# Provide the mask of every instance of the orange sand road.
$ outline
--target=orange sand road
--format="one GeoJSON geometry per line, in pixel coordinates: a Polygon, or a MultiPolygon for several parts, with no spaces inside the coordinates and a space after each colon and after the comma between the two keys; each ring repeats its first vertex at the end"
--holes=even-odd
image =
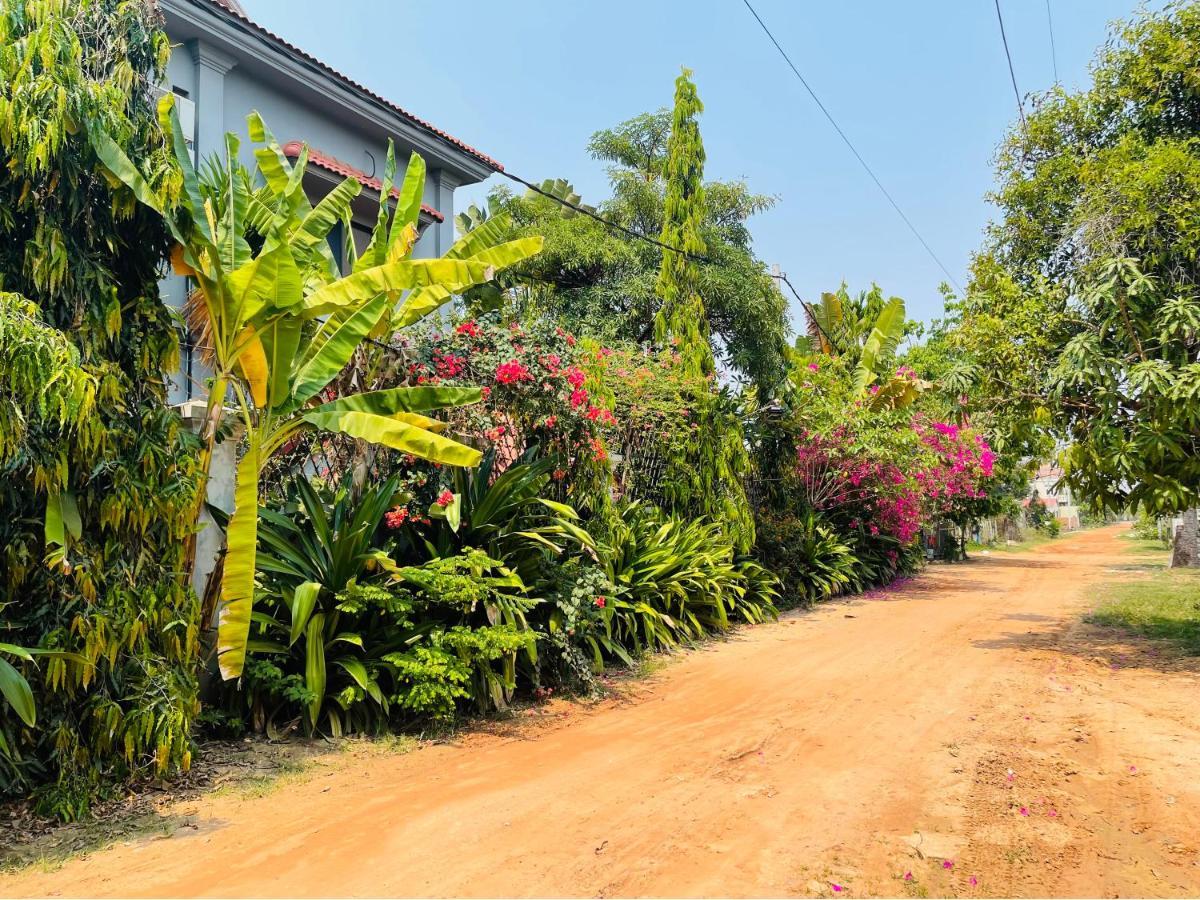
{"type": "Polygon", "coordinates": [[[843,898],[869,895],[1200,896],[1200,677],[1196,666],[1075,622],[1088,584],[1132,574],[1116,528],[1069,537],[1026,555],[993,554],[959,566],[939,566],[888,597],[829,604],[689,653],[622,699],[588,706],[557,702],[521,724],[408,754],[334,760],[315,774],[260,797],[220,795],[192,803],[199,829],[117,846],[50,872],[29,871],[0,879],[0,895],[175,896],[630,896],[830,895],[835,882],[843,898]]]}

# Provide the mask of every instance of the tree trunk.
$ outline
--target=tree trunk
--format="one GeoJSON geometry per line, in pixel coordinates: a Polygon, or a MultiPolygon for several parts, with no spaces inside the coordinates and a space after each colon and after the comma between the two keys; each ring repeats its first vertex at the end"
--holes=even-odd
{"type": "Polygon", "coordinates": [[[1171,562],[1171,568],[1184,567],[1200,567],[1200,529],[1198,529],[1198,512],[1196,508],[1192,508],[1183,512],[1182,523],[1176,530],[1171,562]]]}

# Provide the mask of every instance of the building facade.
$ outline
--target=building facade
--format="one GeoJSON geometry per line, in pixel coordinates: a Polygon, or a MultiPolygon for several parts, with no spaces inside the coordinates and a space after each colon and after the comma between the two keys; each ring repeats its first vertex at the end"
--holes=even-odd
{"type": "MultiPolygon", "coordinates": [[[[414,151],[424,158],[427,169],[416,258],[441,257],[454,242],[454,192],[460,186],[476,183],[503,169],[498,162],[358,83],[251,20],[237,0],[157,0],[173,48],[161,90],[175,95],[181,126],[198,162],[225,154],[225,133],[240,135],[242,163],[252,170],[255,163],[246,125],[246,114],[256,110],[290,157],[297,157],[306,144],[309,149],[304,188],[314,204],[348,176],[360,180],[364,189],[355,202],[350,226],[357,249],[365,247],[376,220],[388,139],[393,141],[400,174],[414,151]]],[[[207,379],[211,375],[185,326],[181,326],[181,368],[171,379],[168,398],[192,427],[198,429],[207,400],[207,379]]],[[[228,512],[233,506],[236,440],[225,440],[215,450],[208,488],[208,502],[228,512]]],[[[192,586],[202,594],[224,542],[208,515],[197,542],[197,564],[192,586]]],[[[181,310],[190,289],[186,278],[171,275],[160,285],[164,303],[181,310]]]]}

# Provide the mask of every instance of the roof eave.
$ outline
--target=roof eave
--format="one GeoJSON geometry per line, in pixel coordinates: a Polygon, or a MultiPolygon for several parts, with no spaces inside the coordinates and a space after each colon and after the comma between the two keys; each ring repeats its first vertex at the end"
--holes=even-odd
{"type": "Polygon", "coordinates": [[[381,128],[401,139],[423,156],[431,167],[451,171],[462,184],[482,181],[503,168],[499,163],[463,148],[452,140],[418,124],[380,98],[308,59],[294,53],[262,30],[223,11],[210,0],[157,0],[170,30],[196,32],[218,48],[254,66],[265,66],[301,89],[312,91],[338,107],[347,116],[360,120],[365,130],[381,128]]]}

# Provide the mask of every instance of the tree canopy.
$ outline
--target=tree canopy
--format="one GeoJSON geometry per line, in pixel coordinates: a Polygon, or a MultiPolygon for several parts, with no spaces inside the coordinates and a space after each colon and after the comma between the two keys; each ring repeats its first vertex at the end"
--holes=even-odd
{"type": "MultiPolygon", "coordinates": [[[[491,194],[490,209],[507,208],[522,233],[544,235],[546,248],[539,256],[514,269],[513,279],[522,285],[525,310],[558,319],[572,331],[610,341],[651,341],[660,302],[655,290],[664,252],[651,244],[628,237],[536,193],[516,197],[502,187],[491,194]]],[[[787,303],[762,262],[754,255],[748,221],[754,215],[772,208],[774,197],[755,193],[742,181],[703,181],[704,204],[696,229],[708,262],[692,267],[696,290],[707,314],[715,356],[728,374],[768,392],[784,373],[788,326],[787,303]]],[[[667,163],[673,113],[663,109],[641,115],[594,134],[587,148],[593,157],[607,163],[612,196],[594,207],[605,219],[654,238],[662,234],[667,203],[667,163]]]]}
{"type": "Polygon", "coordinates": [[[1105,509],[1142,506],[1153,512],[1173,512],[1200,501],[1200,310],[1197,300],[1197,254],[1200,243],[1200,6],[1175,3],[1120,26],[1093,65],[1091,86],[1074,94],[1057,89],[1039,98],[1024,129],[1014,129],[997,154],[998,187],[992,198],[1001,211],[975,261],[959,336],[993,409],[1003,407],[1011,444],[1018,445],[1043,434],[1059,442],[1066,480],[1078,495],[1105,509]]]}

